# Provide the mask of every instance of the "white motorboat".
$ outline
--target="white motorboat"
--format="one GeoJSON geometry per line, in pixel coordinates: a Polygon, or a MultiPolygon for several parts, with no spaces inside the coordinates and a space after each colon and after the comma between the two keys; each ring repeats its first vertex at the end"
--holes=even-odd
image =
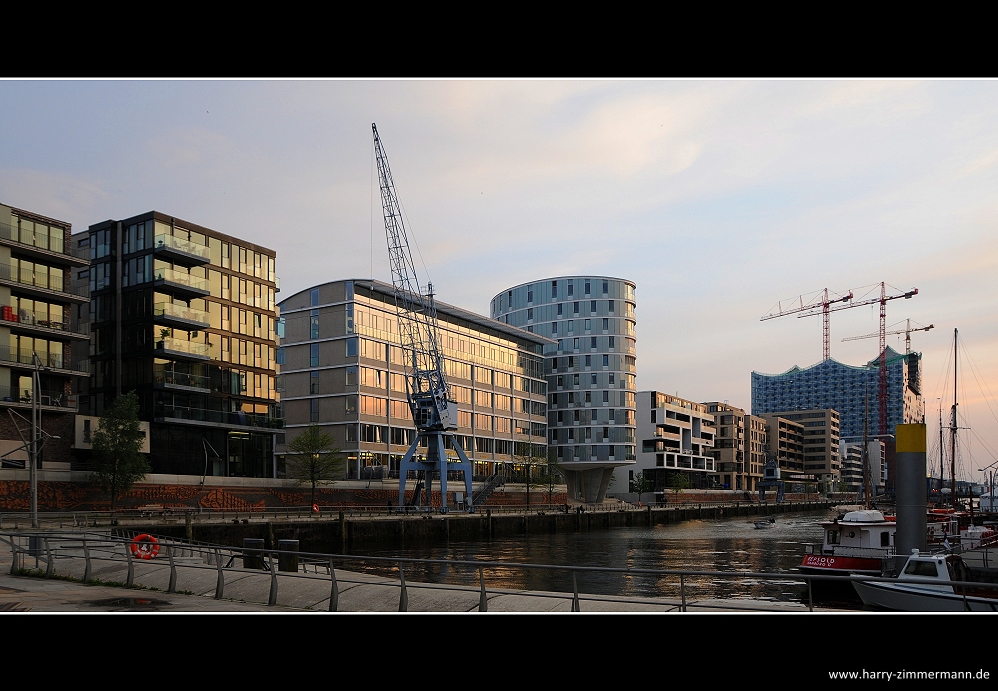
{"type": "Polygon", "coordinates": [[[897,578],[890,581],[856,581],[852,583],[865,605],[897,611],[944,612],[979,611],[998,612],[998,569],[969,566],[958,554],[923,554],[914,549],[897,578]]]}
{"type": "Polygon", "coordinates": [[[757,529],[764,529],[771,528],[775,527],[775,518],[768,518],[770,519],[759,520],[754,522],[754,527],[757,529]]]}

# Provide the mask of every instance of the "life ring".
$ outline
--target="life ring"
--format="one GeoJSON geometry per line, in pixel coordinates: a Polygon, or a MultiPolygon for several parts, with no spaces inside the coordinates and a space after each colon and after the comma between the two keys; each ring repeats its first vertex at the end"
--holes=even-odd
{"type": "Polygon", "coordinates": [[[151,559],[157,556],[160,550],[160,547],[156,538],[148,534],[141,534],[134,537],[130,545],[130,549],[133,556],[140,559],[147,560],[151,559]]]}
{"type": "Polygon", "coordinates": [[[317,503],[312,505],[312,512],[315,513],[320,513],[320,508],[318,504],[317,503]]]}

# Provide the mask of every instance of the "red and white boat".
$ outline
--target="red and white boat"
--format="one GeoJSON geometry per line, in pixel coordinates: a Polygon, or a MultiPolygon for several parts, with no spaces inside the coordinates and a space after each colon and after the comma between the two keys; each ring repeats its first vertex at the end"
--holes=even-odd
{"type": "MultiPolygon", "coordinates": [[[[882,512],[874,510],[851,511],[832,520],[820,522],[824,530],[824,539],[819,552],[816,545],[807,545],[799,568],[802,573],[813,575],[880,575],[883,560],[894,555],[894,538],[896,530],[895,516],[885,516],[882,512]]],[[[849,594],[853,589],[846,582],[843,594],[849,594]]],[[[816,580],[812,584],[820,590],[823,582],[816,580]]],[[[824,584],[832,585],[826,580],[824,584]]]]}

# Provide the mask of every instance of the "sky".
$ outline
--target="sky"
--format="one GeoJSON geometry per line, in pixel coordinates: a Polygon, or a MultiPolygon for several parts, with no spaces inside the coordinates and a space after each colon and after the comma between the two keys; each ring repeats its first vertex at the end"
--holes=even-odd
{"type": "MultiPolygon", "coordinates": [[[[912,349],[922,352],[930,455],[938,435],[938,407],[946,418],[953,398],[953,329],[959,328],[961,437],[961,478],[980,480],[977,469],[998,462],[998,158],[998,81],[489,81],[0,81],[0,202],[70,222],[76,232],[102,220],[126,218],[152,209],[275,249],[283,299],[318,283],[352,277],[390,280],[370,126],[376,122],[420,258],[421,283],[433,280],[440,300],[487,315],[492,297],[512,285],[558,275],[605,275],[630,279],[636,284],[637,387],[750,408],[750,372],[778,373],[822,358],[821,318],[759,320],[781,301],[827,289],[860,295],[884,280],[899,293],[918,287],[916,298],[887,302],[887,330],[902,328],[905,318],[935,329],[912,334],[912,349]]],[[[877,306],[838,311],[831,316],[831,357],[860,365],[877,356],[877,338],[842,343],[842,338],[878,332],[877,306]]],[[[904,335],[888,337],[888,344],[903,351],[904,335]]]]}

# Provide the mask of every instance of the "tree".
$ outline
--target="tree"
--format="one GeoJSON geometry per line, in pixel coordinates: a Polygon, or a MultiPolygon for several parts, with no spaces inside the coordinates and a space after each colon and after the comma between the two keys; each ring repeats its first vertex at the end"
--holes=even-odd
{"type": "Polygon", "coordinates": [[[315,492],[318,484],[332,484],[343,472],[345,465],[345,459],[342,453],[334,447],[334,442],[331,436],[323,431],[319,425],[311,424],[307,429],[289,442],[288,448],[292,453],[287,460],[287,476],[301,484],[311,484],[311,505],[315,505],[315,492]]]}
{"type": "Polygon", "coordinates": [[[524,481],[526,492],[526,503],[529,508],[530,501],[530,490],[532,486],[535,487],[542,486],[547,483],[541,480],[533,471],[534,467],[542,465],[539,461],[543,461],[544,457],[536,453],[536,446],[525,442],[517,442],[517,448],[514,449],[514,462],[523,465],[525,469],[524,481]]]}
{"type": "Polygon", "coordinates": [[[677,495],[682,491],[691,487],[691,482],[685,473],[676,472],[672,474],[669,485],[673,492],[677,495]]]}
{"type": "Polygon", "coordinates": [[[631,483],[632,487],[631,491],[637,493],[639,496],[639,502],[641,504],[642,494],[653,490],[653,483],[652,478],[647,476],[642,470],[635,475],[631,483]]]}
{"type": "Polygon", "coordinates": [[[111,511],[115,512],[118,498],[127,492],[150,471],[148,461],[141,451],[145,436],[140,427],[138,416],[138,397],[134,391],[115,398],[100,417],[97,430],[92,433],[93,471],[90,479],[104,492],[110,495],[111,511]]]}

